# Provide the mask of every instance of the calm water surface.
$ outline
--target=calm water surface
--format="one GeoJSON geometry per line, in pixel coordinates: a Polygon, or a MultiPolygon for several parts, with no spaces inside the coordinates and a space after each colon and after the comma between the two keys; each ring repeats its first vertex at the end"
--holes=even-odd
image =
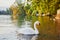
{"type": "Polygon", "coordinates": [[[59,30],[60,26],[58,21],[60,20],[57,20],[57,22],[52,21],[54,20],[49,20],[49,17],[41,17],[37,18],[33,16],[32,20],[29,20],[31,19],[26,17],[24,21],[24,18],[21,18],[21,21],[20,19],[17,23],[13,23],[12,19],[11,21],[11,16],[9,15],[0,15],[0,40],[60,40],[60,30],[59,32],[60,28],[59,30]],[[37,27],[40,33],[40,35],[24,35],[20,34],[18,35],[16,31],[18,28],[25,27],[32,27],[34,30],[33,23],[37,20],[39,20],[41,24],[42,25],[38,26],[37,27]],[[18,27],[17,25],[18,23],[18,27]],[[27,21],[29,22],[26,22],[27,21]]]}

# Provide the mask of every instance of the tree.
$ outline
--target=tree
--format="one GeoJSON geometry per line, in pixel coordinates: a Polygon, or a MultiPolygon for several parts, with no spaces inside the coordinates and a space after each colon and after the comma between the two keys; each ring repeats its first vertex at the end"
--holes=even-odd
{"type": "Polygon", "coordinates": [[[15,19],[13,20],[17,19],[17,16],[19,12],[18,4],[17,6],[15,1],[14,5],[13,3],[10,8],[13,13],[12,14],[12,19],[15,19]]]}
{"type": "Polygon", "coordinates": [[[56,13],[58,7],[56,7],[56,4],[58,6],[58,4],[56,3],[60,2],[59,0],[32,0],[32,9],[33,7],[35,11],[36,10],[40,13],[38,14],[44,13],[48,13],[48,11],[51,15],[52,14],[56,13]]]}
{"type": "Polygon", "coordinates": [[[12,10],[9,8],[7,9],[6,10],[6,14],[12,15],[10,14],[12,14],[12,10]]]}

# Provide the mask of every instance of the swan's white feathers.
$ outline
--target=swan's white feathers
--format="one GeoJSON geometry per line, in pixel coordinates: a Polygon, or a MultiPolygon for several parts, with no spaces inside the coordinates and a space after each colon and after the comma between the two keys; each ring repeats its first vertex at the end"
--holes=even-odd
{"type": "Polygon", "coordinates": [[[34,28],[36,29],[34,29],[30,27],[19,28],[17,31],[20,35],[20,33],[23,34],[39,34],[39,33],[36,27],[36,23],[38,26],[40,22],[38,21],[37,20],[34,24],[34,28]]]}
{"type": "Polygon", "coordinates": [[[28,34],[35,34],[34,30],[31,28],[22,28],[18,30],[19,33],[28,34]]]}

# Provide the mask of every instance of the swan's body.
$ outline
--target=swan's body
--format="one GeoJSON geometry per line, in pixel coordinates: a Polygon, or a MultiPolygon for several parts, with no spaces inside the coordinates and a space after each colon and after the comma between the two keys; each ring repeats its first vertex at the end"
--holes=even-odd
{"type": "Polygon", "coordinates": [[[38,29],[37,30],[36,25],[39,25],[41,23],[38,21],[37,20],[34,24],[34,29],[30,27],[19,28],[19,31],[18,29],[17,33],[22,34],[39,34],[38,29]]]}

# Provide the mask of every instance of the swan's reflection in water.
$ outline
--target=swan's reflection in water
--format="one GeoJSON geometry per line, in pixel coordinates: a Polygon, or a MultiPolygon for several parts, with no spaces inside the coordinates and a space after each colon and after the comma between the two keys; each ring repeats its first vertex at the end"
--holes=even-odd
{"type": "Polygon", "coordinates": [[[17,34],[17,39],[20,40],[60,40],[60,38],[56,37],[58,36],[46,35],[25,35],[19,34],[18,36],[17,34]]]}
{"type": "Polygon", "coordinates": [[[21,34],[17,35],[17,38],[20,40],[36,40],[38,36],[39,35],[26,35],[21,34]]]}

